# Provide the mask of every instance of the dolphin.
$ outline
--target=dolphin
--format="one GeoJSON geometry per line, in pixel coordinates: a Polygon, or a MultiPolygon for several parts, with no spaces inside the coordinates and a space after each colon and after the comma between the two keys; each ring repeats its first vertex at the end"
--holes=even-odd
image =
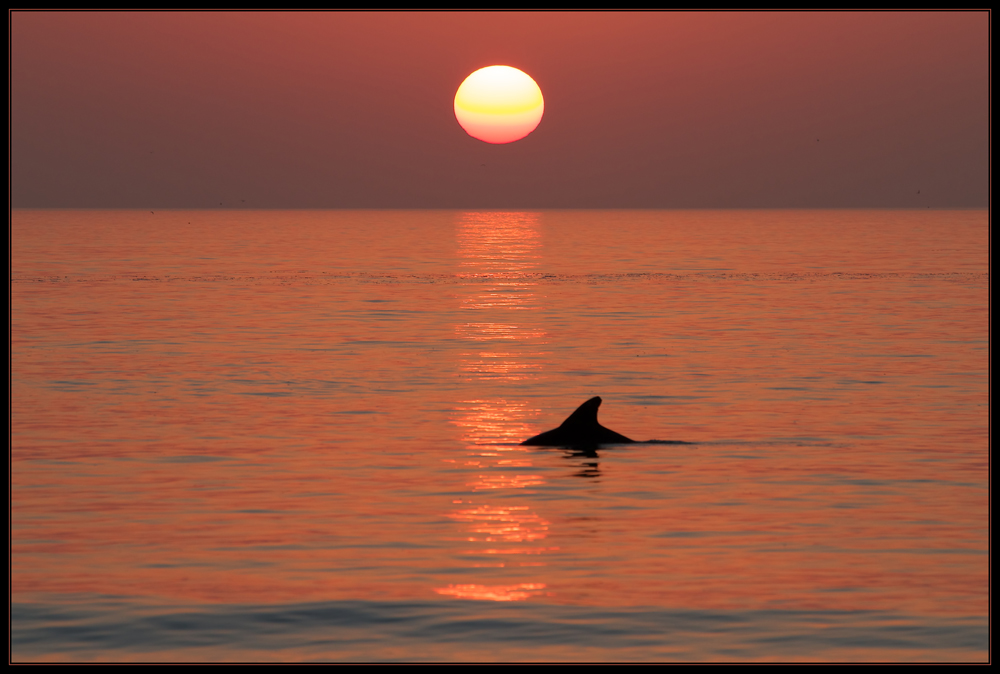
{"type": "Polygon", "coordinates": [[[602,444],[617,444],[634,443],[637,442],[603,426],[597,421],[597,411],[602,402],[601,397],[593,397],[578,407],[558,428],[540,434],[523,441],[521,445],[546,446],[560,446],[578,448],[593,448],[602,444]]]}

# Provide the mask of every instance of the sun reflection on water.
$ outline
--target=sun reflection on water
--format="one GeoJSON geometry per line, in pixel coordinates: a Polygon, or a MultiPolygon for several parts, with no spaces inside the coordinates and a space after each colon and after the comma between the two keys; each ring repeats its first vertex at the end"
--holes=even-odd
{"type": "Polygon", "coordinates": [[[457,511],[451,515],[452,519],[469,523],[469,530],[479,536],[467,539],[490,542],[500,541],[509,542],[523,542],[544,539],[547,535],[549,522],[529,510],[528,506],[501,506],[479,505],[457,511]]]}
{"type": "Polygon", "coordinates": [[[444,588],[436,588],[436,592],[443,595],[448,595],[464,599],[499,601],[522,601],[531,597],[542,594],[547,585],[540,583],[521,583],[521,584],[502,586],[491,586],[470,584],[458,585],[450,585],[444,588]]]}
{"type": "MultiPolygon", "coordinates": [[[[455,405],[455,411],[461,414],[452,418],[452,423],[464,429],[461,440],[473,445],[487,445],[516,444],[527,437],[531,427],[528,421],[538,415],[539,410],[528,407],[527,401],[509,401],[505,399],[461,401],[455,405]]],[[[516,451],[523,453],[524,449],[520,447],[511,447],[497,446],[492,453],[516,451]]]]}
{"type": "MultiPolygon", "coordinates": [[[[461,310],[475,313],[455,326],[455,334],[476,344],[476,348],[461,355],[459,371],[470,380],[497,383],[540,380],[549,354],[537,348],[546,343],[547,331],[535,322],[540,307],[536,281],[532,275],[541,257],[541,240],[536,213],[463,213],[457,225],[461,280],[468,294],[460,300],[461,310]]],[[[466,461],[454,461],[470,469],[465,486],[471,492],[489,492],[498,498],[545,484],[543,475],[521,470],[533,468],[531,453],[517,444],[531,433],[530,421],[540,413],[523,400],[493,397],[457,402],[452,422],[463,429],[462,439],[469,444],[466,461]]],[[[537,557],[556,549],[540,545],[548,536],[549,522],[526,506],[468,503],[447,515],[466,528],[461,540],[474,546],[461,553],[474,558],[470,566],[480,570],[546,566],[537,557]],[[519,561],[526,556],[534,557],[533,562],[519,561]]],[[[453,584],[434,591],[457,598],[499,601],[522,601],[541,593],[548,586],[540,581],[515,583],[453,584]]]]}
{"type": "MultiPolygon", "coordinates": [[[[455,330],[457,337],[483,343],[501,340],[537,345],[546,343],[547,331],[531,321],[539,309],[536,279],[529,274],[536,269],[541,258],[541,236],[538,230],[538,215],[531,213],[471,212],[461,215],[457,229],[458,253],[461,277],[470,294],[461,299],[461,309],[476,312],[475,318],[457,323],[455,330]]],[[[508,345],[499,350],[489,349],[485,343],[481,349],[461,355],[460,370],[475,378],[515,381],[537,379],[542,368],[542,361],[547,354],[532,348],[517,350],[508,345]]]]}

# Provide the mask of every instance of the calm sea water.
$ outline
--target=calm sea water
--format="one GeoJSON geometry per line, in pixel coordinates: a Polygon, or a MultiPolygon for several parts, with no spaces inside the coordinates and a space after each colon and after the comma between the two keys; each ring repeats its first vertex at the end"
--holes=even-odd
{"type": "Polygon", "coordinates": [[[13,661],[419,661],[985,661],[988,657],[988,215],[986,211],[17,211],[11,216],[11,645],[13,661]],[[634,439],[684,440],[693,444],[641,444],[602,448],[595,456],[517,443],[553,426],[591,396],[602,395],[601,423],[634,439]]]}

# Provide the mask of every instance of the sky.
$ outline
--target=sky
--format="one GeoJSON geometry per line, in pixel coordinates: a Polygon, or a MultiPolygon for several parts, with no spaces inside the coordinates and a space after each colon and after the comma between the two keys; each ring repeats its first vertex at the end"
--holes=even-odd
{"type": "Polygon", "coordinates": [[[14,208],[833,208],[988,207],[989,198],[989,12],[302,12],[15,12],[10,12],[10,199],[14,208]],[[454,95],[469,73],[489,65],[513,65],[536,79],[545,99],[545,114],[535,132],[515,143],[495,146],[470,137],[454,119],[454,95]]]}

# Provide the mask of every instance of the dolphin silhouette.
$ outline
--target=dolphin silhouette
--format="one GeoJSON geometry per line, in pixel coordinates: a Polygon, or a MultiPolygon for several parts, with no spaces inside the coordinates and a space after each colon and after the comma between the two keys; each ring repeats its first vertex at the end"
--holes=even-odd
{"type": "Polygon", "coordinates": [[[576,448],[593,448],[602,444],[636,443],[637,442],[603,426],[597,421],[597,411],[602,402],[601,397],[593,397],[578,407],[558,428],[540,434],[523,441],[521,445],[548,446],[564,446],[576,448]]]}

